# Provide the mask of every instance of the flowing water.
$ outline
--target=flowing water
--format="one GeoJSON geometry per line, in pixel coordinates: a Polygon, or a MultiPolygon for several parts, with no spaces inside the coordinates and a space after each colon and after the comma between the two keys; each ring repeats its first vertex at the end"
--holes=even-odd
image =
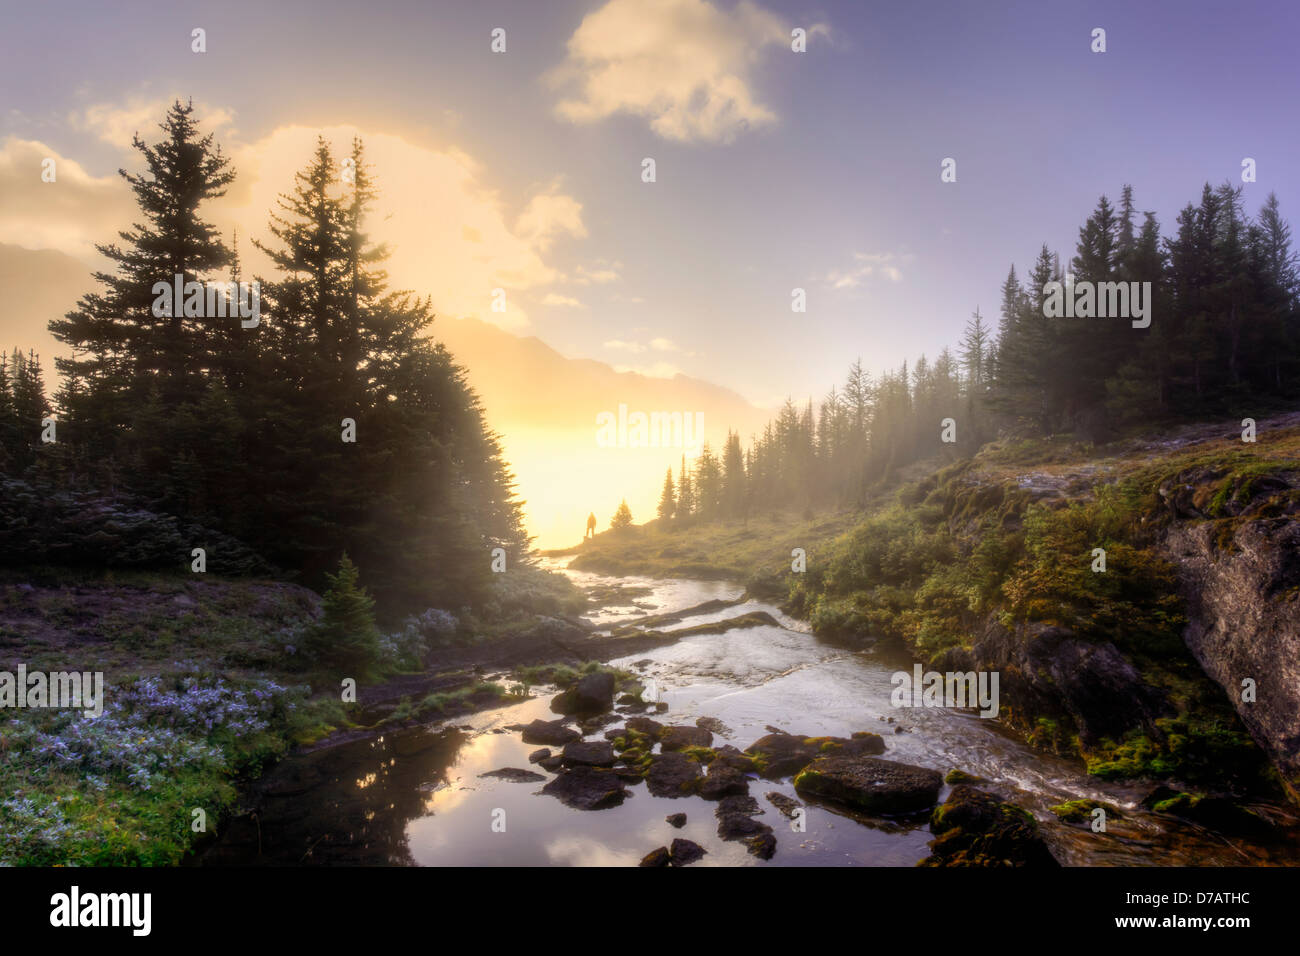
{"type": "MultiPolygon", "coordinates": [[[[577,811],[538,791],[543,782],[517,783],[480,775],[506,766],[546,773],[527,761],[534,746],[506,727],[556,717],[548,708],[553,691],[523,702],[440,723],[360,740],[289,758],[268,774],[259,814],[236,817],[200,861],[207,864],[634,865],[649,851],[684,836],[708,850],[700,865],[846,865],[911,866],[929,854],[927,816],[888,820],[859,817],[829,805],[809,803],[801,833],[763,797],[771,791],[796,797],[791,782],[752,781],[751,788],[777,838],[777,854],[766,863],[748,854],[744,844],[721,841],[716,834],[715,803],[697,797],[657,798],[638,782],[621,806],[597,811],[577,811]],[[665,822],[665,815],[685,811],[688,823],[678,831],[665,822]]],[[[993,721],[962,710],[891,707],[892,673],[911,669],[912,660],[876,650],[847,650],[821,643],[800,623],[763,602],[750,601],[659,629],[669,631],[762,610],[782,624],[685,637],[676,643],[610,662],[655,682],[659,697],[669,705],[660,722],[693,725],[697,717],[718,718],[729,730],[713,742],[745,748],[773,727],[809,736],[877,732],[886,739],[886,758],[947,771],[955,767],[988,780],[985,788],[1035,813],[1057,858],[1070,865],[1224,865],[1300,863],[1295,832],[1264,847],[1137,809],[1142,788],[1100,782],[1083,774],[1082,765],[1033,750],[993,721]],[[1125,813],[1101,834],[1059,823],[1046,807],[1082,796],[1111,802],[1125,813]]],[[[566,571],[578,585],[606,595],[605,605],[587,615],[600,628],[642,615],[692,607],[713,598],[735,599],[743,589],[723,582],[621,578],[566,571]]],[[[603,728],[586,739],[603,739],[603,728]]]]}

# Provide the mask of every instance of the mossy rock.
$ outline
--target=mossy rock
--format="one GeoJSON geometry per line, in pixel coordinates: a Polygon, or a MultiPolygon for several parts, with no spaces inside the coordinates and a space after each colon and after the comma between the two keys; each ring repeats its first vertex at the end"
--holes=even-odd
{"type": "Polygon", "coordinates": [[[1093,811],[1099,808],[1105,811],[1108,818],[1122,819],[1123,815],[1117,807],[1110,803],[1084,798],[1080,798],[1049,807],[1049,811],[1059,818],[1062,822],[1076,824],[1086,824],[1091,822],[1093,811]]]}

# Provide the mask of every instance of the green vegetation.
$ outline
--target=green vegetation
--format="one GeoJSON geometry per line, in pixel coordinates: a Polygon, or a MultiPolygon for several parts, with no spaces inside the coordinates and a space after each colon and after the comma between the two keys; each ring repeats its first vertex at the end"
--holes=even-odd
{"type": "Polygon", "coordinates": [[[101,671],[104,675],[104,714],[91,721],[79,711],[28,709],[9,712],[0,737],[0,865],[159,865],[178,863],[201,835],[192,829],[196,809],[204,812],[208,835],[220,829],[224,815],[238,806],[237,785],[284,755],[292,744],[311,742],[350,721],[334,680],[305,659],[304,639],[320,617],[320,598],[303,588],[278,583],[158,577],[137,573],[119,574],[117,584],[85,574],[69,574],[59,584],[48,571],[38,586],[5,581],[0,589],[0,669],[12,670],[20,659],[31,669],[101,671]]]}

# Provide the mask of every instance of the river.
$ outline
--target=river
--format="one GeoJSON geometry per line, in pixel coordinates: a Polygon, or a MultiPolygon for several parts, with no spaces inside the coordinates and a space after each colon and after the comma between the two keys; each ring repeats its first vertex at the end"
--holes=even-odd
{"type": "MultiPolygon", "coordinates": [[[[750,789],[776,833],[777,851],[767,862],[750,855],[743,844],[718,839],[713,803],[700,797],[658,798],[638,782],[621,806],[595,811],[578,811],[538,792],[541,782],[518,783],[480,775],[506,766],[539,771],[527,758],[536,749],[508,727],[557,716],[548,709],[554,688],[535,688],[533,699],[460,718],[342,744],[286,759],[263,780],[260,811],[234,818],[198,861],[204,864],[555,865],[635,865],[649,852],[679,836],[699,843],[708,853],[697,865],[840,866],[912,866],[928,854],[926,816],[901,820],[867,819],[829,805],[809,804],[801,833],[763,797],[769,791],[797,797],[791,782],[753,781],[750,789]],[[674,830],[664,818],[680,811],[688,816],[684,827],[674,830]]],[[[883,757],[947,772],[954,767],[987,780],[986,788],[1034,813],[1055,856],[1066,865],[1227,865],[1300,863],[1294,838],[1265,846],[1223,836],[1136,807],[1147,787],[1102,782],[1085,775],[1081,764],[1035,751],[993,721],[963,710],[892,708],[890,675],[912,667],[910,658],[878,650],[847,650],[818,642],[805,625],[764,602],[748,601],[714,613],[690,616],[665,631],[763,610],[782,624],[698,635],[611,663],[655,682],[658,698],[669,705],[660,722],[693,725],[697,717],[715,717],[729,729],[713,742],[744,748],[773,728],[809,736],[879,732],[888,747],[883,757]],[[1124,813],[1102,833],[1061,823],[1046,809],[1055,803],[1085,797],[1108,801],[1124,813]]],[[[725,582],[620,578],[566,571],[579,586],[616,597],[586,616],[599,627],[740,595],[743,588],[725,582]]]]}

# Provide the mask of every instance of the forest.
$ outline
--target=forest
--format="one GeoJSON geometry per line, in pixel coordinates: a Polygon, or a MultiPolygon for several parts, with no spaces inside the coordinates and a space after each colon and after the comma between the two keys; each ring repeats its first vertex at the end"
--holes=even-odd
{"type": "Polygon", "coordinates": [[[236,175],[229,160],[193,119],[194,105],[177,102],[167,111],[157,143],[134,139],[144,172],[121,172],[134,194],[140,219],[97,248],[113,267],[94,276],[100,286],[50,327],[74,356],[55,360],[62,384],[49,396],[38,356],[16,352],[0,364],[0,562],[22,566],[46,564],[186,570],[194,549],[203,549],[207,570],[226,573],[275,571],[318,588],[347,553],[387,616],[471,603],[484,592],[494,549],[502,548],[511,562],[527,559],[528,542],[510,472],[462,368],[427,334],[434,318],[430,302],[388,287],[383,265],[388,250],[370,240],[364,223],[377,189],[360,140],[342,164],[323,139],[269,217],[270,241],[257,245],[274,263],[274,273],[259,277],[261,322],[243,322],[235,301],[219,309],[156,309],[155,283],[245,283],[236,236],[227,241],[204,218],[204,205],[222,196],[236,175]]]}
{"type": "Polygon", "coordinates": [[[1300,398],[1300,272],[1288,225],[1272,193],[1253,217],[1246,212],[1244,186],[1205,184],[1199,203],[1188,203],[1178,215],[1175,233],[1163,237],[1154,213],[1143,212],[1139,223],[1132,186],[1124,186],[1118,208],[1103,195],[1081,229],[1069,267],[1044,244],[1022,280],[1013,264],[1004,280],[996,325],[975,309],[957,345],[874,377],[855,360],[841,386],[833,387],[818,404],[789,401],[744,450],[739,435],[730,434],[720,454],[706,444],[696,460],[665,476],[658,512],[660,520],[679,527],[700,520],[742,520],[753,513],[781,508],[855,507],[908,463],[935,456],[948,461],[967,456],[998,436],[1043,437],[1066,433],[1094,442],[1204,418],[1253,418],[1300,398]],[[1045,298],[1066,281],[1150,283],[1148,327],[1117,318],[1046,318],[1045,298]]]}

